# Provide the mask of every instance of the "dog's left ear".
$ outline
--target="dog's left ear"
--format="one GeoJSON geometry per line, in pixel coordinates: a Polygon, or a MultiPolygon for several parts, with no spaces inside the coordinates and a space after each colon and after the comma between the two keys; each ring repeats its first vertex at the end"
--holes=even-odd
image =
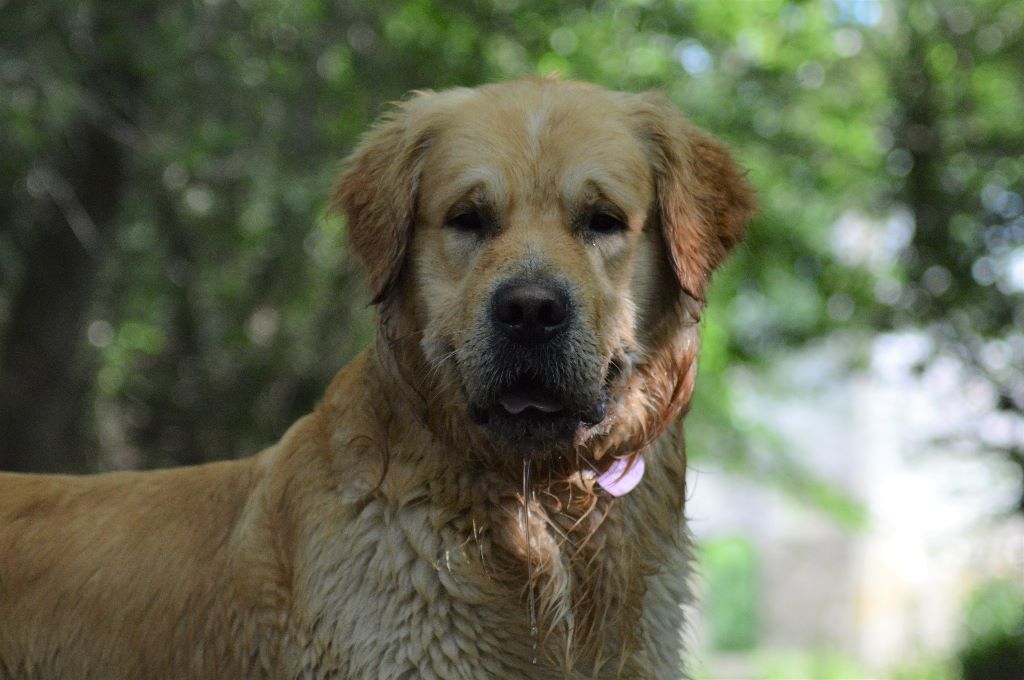
{"type": "Polygon", "coordinates": [[[422,109],[422,101],[431,97],[431,93],[416,93],[413,98],[399,103],[393,111],[381,117],[344,164],[346,168],[339,180],[331,204],[332,209],[346,214],[350,247],[364,265],[374,294],[372,305],[385,300],[399,277],[415,217],[416,202],[424,154],[434,131],[422,109]]]}
{"type": "Polygon", "coordinates": [[[642,137],[648,144],[656,182],[657,202],[656,211],[671,264],[684,292],[702,302],[712,272],[742,239],[746,223],[756,210],[755,193],[745,178],[745,172],[737,165],[724,145],[688,122],[674,105],[661,93],[649,92],[637,96],[636,120],[642,137]]]}

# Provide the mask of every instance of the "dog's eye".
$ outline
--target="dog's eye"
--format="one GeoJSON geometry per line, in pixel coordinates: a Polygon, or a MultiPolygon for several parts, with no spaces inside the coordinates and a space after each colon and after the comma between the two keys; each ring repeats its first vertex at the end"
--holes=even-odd
{"type": "Polygon", "coordinates": [[[467,232],[478,232],[482,231],[484,224],[483,216],[478,212],[474,211],[467,211],[455,215],[447,220],[447,225],[457,230],[467,232]]]}
{"type": "Polygon", "coordinates": [[[614,215],[606,212],[594,212],[590,218],[588,229],[592,232],[600,234],[611,234],[625,231],[628,227],[623,221],[614,215]]]}

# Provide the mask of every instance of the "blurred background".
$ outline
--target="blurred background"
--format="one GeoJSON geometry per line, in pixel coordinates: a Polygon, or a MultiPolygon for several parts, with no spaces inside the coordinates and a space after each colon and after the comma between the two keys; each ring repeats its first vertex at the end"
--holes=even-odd
{"type": "Polygon", "coordinates": [[[339,163],[371,120],[410,89],[466,85],[552,71],[619,89],[661,88],[699,124],[729,143],[748,169],[763,206],[744,245],[715,280],[704,324],[705,344],[695,406],[688,419],[689,513],[700,544],[702,606],[691,631],[696,678],[850,678],[1022,680],[1024,669],[1024,6],[1017,0],[826,0],[551,2],[532,0],[161,0],[0,0],[0,470],[80,472],[178,465],[251,454],[274,440],[316,401],[330,378],[371,338],[372,310],[356,264],[345,251],[345,223],[323,211],[339,163]]]}

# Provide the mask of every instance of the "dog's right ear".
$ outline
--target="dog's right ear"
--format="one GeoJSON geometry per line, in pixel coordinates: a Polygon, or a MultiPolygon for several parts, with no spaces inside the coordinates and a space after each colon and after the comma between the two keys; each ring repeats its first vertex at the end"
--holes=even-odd
{"type": "Polygon", "coordinates": [[[381,117],[344,164],[346,168],[339,180],[331,202],[332,210],[345,213],[350,247],[364,264],[374,296],[371,304],[378,304],[387,298],[401,272],[415,217],[417,195],[424,155],[434,131],[419,106],[429,93],[416,93],[414,97],[397,105],[395,110],[381,117]]]}

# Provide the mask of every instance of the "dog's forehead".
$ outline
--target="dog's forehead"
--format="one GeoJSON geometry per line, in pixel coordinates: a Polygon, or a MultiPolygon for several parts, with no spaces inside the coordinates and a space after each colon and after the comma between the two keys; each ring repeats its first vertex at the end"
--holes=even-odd
{"type": "Polygon", "coordinates": [[[427,208],[441,211],[470,192],[480,190],[499,206],[530,197],[540,200],[580,201],[584,194],[599,194],[627,210],[642,209],[650,199],[653,183],[647,148],[634,128],[628,112],[628,95],[558,83],[537,82],[493,86],[476,90],[445,115],[428,152],[421,185],[427,208]]]}

